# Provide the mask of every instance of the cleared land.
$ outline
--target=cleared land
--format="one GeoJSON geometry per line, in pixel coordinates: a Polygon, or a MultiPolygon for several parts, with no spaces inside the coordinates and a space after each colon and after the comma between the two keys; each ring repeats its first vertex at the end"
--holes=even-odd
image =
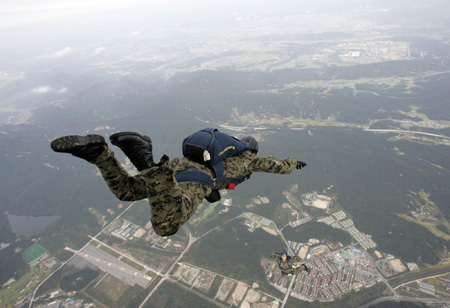
{"type": "Polygon", "coordinates": [[[225,301],[233,287],[235,283],[232,281],[228,279],[223,279],[223,280],[216,294],[216,298],[221,301],[224,302],[226,302],[225,301]]]}
{"type": "Polygon", "coordinates": [[[238,283],[238,285],[236,288],[236,289],[228,300],[227,303],[231,304],[235,306],[239,306],[240,303],[243,299],[248,288],[249,287],[242,283],[238,283]]]}
{"type": "Polygon", "coordinates": [[[103,294],[108,298],[115,302],[116,301],[120,298],[129,287],[126,283],[124,283],[120,280],[113,276],[108,274],[106,274],[106,275],[101,281],[98,285],[95,286],[95,290],[103,294]]]}

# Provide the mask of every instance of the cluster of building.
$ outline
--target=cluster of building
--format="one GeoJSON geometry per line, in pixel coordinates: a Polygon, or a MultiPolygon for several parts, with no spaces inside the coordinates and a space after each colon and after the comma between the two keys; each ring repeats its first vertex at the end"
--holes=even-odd
{"type": "MultiPolygon", "coordinates": [[[[152,230],[150,230],[147,234],[145,238],[146,241],[150,243],[153,247],[164,248],[164,249],[168,247],[169,245],[173,244],[171,239],[167,237],[162,237],[158,235],[152,230]]],[[[175,244],[174,248],[181,249],[182,245],[175,244]]]]}
{"type": "Polygon", "coordinates": [[[416,284],[418,284],[418,290],[423,293],[433,296],[437,295],[436,294],[436,290],[435,285],[432,285],[428,283],[421,281],[420,281],[416,284]]]}
{"type": "Polygon", "coordinates": [[[302,273],[297,279],[293,289],[297,293],[307,297],[316,298],[332,298],[341,294],[349,291],[349,285],[344,279],[344,278],[348,280],[350,276],[345,274],[341,272],[330,275],[323,277],[317,276],[317,270],[315,271],[311,271],[311,275],[302,273]]]}
{"type": "MultiPolygon", "coordinates": [[[[291,250],[295,255],[299,255],[300,248],[301,249],[304,245],[301,243],[297,242],[288,240],[288,244],[291,250]]],[[[305,257],[301,258],[304,259],[304,258],[305,257]]]]}
{"type": "Polygon", "coordinates": [[[38,307],[43,308],[91,308],[96,306],[92,303],[84,303],[83,300],[76,300],[73,298],[68,298],[64,300],[56,300],[52,302],[38,307]]]}
{"type": "Polygon", "coordinates": [[[262,228],[265,231],[275,236],[279,235],[278,234],[276,230],[278,230],[277,229],[273,221],[253,213],[249,212],[242,214],[243,217],[247,218],[244,223],[249,229],[247,229],[251,232],[258,228],[262,228]]]}
{"type": "Polygon", "coordinates": [[[392,255],[388,255],[387,257],[377,261],[376,264],[377,267],[383,275],[383,276],[388,277],[400,273],[405,272],[407,269],[403,264],[400,259],[396,258],[392,255]]]}
{"type": "Polygon", "coordinates": [[[126,220],[123,220],[122,224],[112,232],[111,231],[111,235],[121,239],[126,240],[131,239],[134,235],[141,227],[133,223],[126,220]]]}
{"type": "MultiPolygon", "coordinates": [[[[425,279],[414,281],[410,283],[406,284],[401,287],[400,292],[404,291],[409,294],[414,294],[418,297],[428,297],[430,296],[440,298],[450,298],[450,274],[447,273],[437,277],[436,276],[432,279],[425,279]]],[[[442,307],[448,307],[448,305],[446,306],[443,305],[442,307]]]]}
{"type": "Polygon", "coordinates": [[[211,288],[214,282],[222,280],[213,298],[213,301],[225,302],[228,307],[278,307],[277,302],[274,298],[255,290],[260,287],[256,282],[251,286],[239,281],[234,280],[192,265],[184,263],[178,263],[178,266],[173,273],[173,278],[182,283],[206,294],[211,291],[211,288]]]}
{"type": "MultiPolygon", "coordinates": [[[[368,287],[374,285],[381,277],[378,273],[375,263],[367,252],[351,246],[336,250],[331,252],[328,246],[324,245],[318,245],[317,241],[311,240],[308,245],[289,241],[289,246],[294,253],[302,254],[301,258],[307,260],[305,263],[310,269],[309,273],[303,272],[294,278],[293,292],[301,296],[307,297],[311,299],[330,299],[343,293],[346,293],[353,289],[358,289],[364,286],[368,287]],[[305,259],[308,248],[313,245],[316,245],[311,248],[305,259]]],[[[272,260],[263,260],[261,263],[268,280],[276,286],[286,288],[289,278],[281,276],[277,263],[272,260]]]]}
{"type": "Polygon", "coordinates": [[[171,239],[164,237],[158,236],[151,228],[151,224],[150,222],[143,228],[137,225],[126,220],[123,220],[122,224],[113,231],[111,233],[112,236],[119,238],[123,240],[131,240],[135,238],[142,238],[145,234],[145,240],[155,247],[166,248],[172,244],[173,248],[178,249],[182,249],[182,245],[173,244],[171,239]]]}
{"type": "Polygon", "coordinates": [[[313,192],[311,193],[307,193],[302,195],[302,201],[305,206],[310,206],[324,210],[327,210],[331,205],[331,198],[327,196],[318,194],[317,192],[313,192]]]}
{"type": "Polygon", "coordinates": [[[341,43],[337,45],[337,49],[345,49],[345,51],[339,55],[340,60],[344,62],[363,63],[369,63],[403,59],[407,57],[409,53],[409,46],[407,42],[378,41],[370,41],[366,42],[361,42],[341,43]]]}
{"type": "Polygon", "coordinates": [[[411,213],[410,217],[418,219],[420,215],[424,215],[425,216],[429,219],[436,220],[436,217],[435,217],[427,210],[423,207],[422,207],[416,211],[411,211],[411,213]]]}
{"type": "Polygon", "coordinates": [[[364,286],[368,287],[375,284],[381,276],[378,273],[377,268],[374,263],[372,259],[366,251],[362,251],[354,247],[347,247],[331,253],[327,256],[336,265],[338,269],[342,270],[345,274],[350,274],[353,280],[352,288],[358,288],[364,286]]]}
{"type": "Polygon", "coordinates": [[[352,287],[352,282],[355,272],[355,270],[350,266],[339,267],[336,263],[334,263],[332,258],[322,255],[322,256],[311,259],[305,264],[311,269],[309,273],[303,272],[298,276],[293,288],[293,291],[299,294],[313,299],[322,298],[327,298],[329,299],[346,292],[350,291],[352,287]]]}
{"type": "MultiPolygon", "coordinates": [[[[321,256],[325,255],[330,252],[330,248],[326,245],[321,244],[316,246],[315,246],[310,249],[308,254],[306,258],[309,259],[317,258],[321,256]]],[[[310,241],[314,241],[314,239],[310,239],[309,242],[310,244],[310,241]]]]}
{"type": "Polygon", "coordinates": [[[400,121],[400,125],[402,128],[409,129],[412,127],[423,127],[435,129],[437,130],[444,129],[448,128],[448,125],[446,124],[441,123],[437,121],[429,120],[431,121],[423,121],[423,120],[419,122],[408,119],[405,119],[400,121]]]}
{"type": "Polygon", "coordinates": [[[281,287],[286,288],[289,280],[288,276],[282,276],[281,273],[280,269],[278,268],[278,264],[272,260],[269,260],[266,259],[262,260],[261,265],[263,268],[267,278],[271,283],[277,286],[281,287]]]}
{"type": "Polygon", "coordinates": [[[341,229],[347,232],[365,249],[375,248],[377,245],[371,238],[370,236],[359,231],[354,225],[353,221],[350,219],[342,220],[346,218],[346,214],[341,210],[331,215],[317,220],[319,222],[327,224],[336,229],[341,229]]]}
{"type": "Polygon", "coordinates": [[[293,228],[308,222],[312,220],[312,217],[306,214],[305,213],[304,217],[298,220],[293,222],[289,222],[289,225],[293,228]]]}

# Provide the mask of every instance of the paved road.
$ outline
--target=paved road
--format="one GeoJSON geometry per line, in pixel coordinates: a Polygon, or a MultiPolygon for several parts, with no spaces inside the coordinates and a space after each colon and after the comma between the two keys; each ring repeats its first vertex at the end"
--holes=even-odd
{"type": "Polygon", "coordinates": [[[400,296],[398,297],[387,297],[379,298],[361,307],[362,308],[368,308],[373,305],[383,302],[387,301],[402,302],[400,301],[408,302],[412,302],[430,304],[450,304],[450,299],[446,299],[416,298],[406,297],[400,296]]]}
{"type": "Polygon", "coordinates": [[[448,275],[448,273],[441,273],[436,275],[425,277],[419,278],[414,280],[403,283],[395,287],[395,289],[397,289],[404,286],[405,285],[409,284],[423,280],[427,279],[431,279],[446,275],[448,275]]]}
{"type": "Polygon", "coordinates": [[[163,276],[163,277],[158,283],[144,300],[139,307],[139,308],[143,308],[145,304],[150,298],[153,294],[166,279],[170,278],[167,273],[170,273],[177,264],[188,250],[194,241],[192,240],[192,236],[190,232],[186,226],[182,226],[188,234],[189,237],[188,244],[186,247],[177,259],[167,271],[163,276]]]}
{"type": "MultiPolygon", "coordinates": [[[[290,281],[289,286],[282,303],[281,308],[283,308],[285,305],[290,295],[292,288],[293,285],[297,277],[298,276],[292,276],[290,281]]],[[[286,247],[288,247],[288,251],[289,255],[294,255],[294,254],[292,250],[284,236],[281,231],[277,227],[277,231],[282,239],[285,243],[286,247]]]]}
{"type": "Polygon", "coordinates": [[[381,278],[382,276],[382,280],[386,285],[392,293],[393,294],[395,298],[399,297],[398,293],[397,292],[388,282],[382,275],[381,278]]]}
{"type": "Polygon", "coordinates": [[[450,137],[443,135],[436,134],[423,132],[417,131],[402,130],[388,129],[372,129],[366,128],[365,131],[380,132],[386,132],[401,133],[405,133],[418,134],[430,136],[443,138],[446,139],[450,139],[450,137]]]}

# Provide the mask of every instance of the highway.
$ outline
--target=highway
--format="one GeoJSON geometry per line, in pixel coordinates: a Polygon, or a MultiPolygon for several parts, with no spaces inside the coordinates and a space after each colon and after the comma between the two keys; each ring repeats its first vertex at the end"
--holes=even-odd
{"type": "Polygon", "coordinates": [[[450,137],[443,135],[436,134],[423,132],[417,131],[402,130],[388,129],[374,129],[366,128],[363,130],[367,131],[376,132],[381,132],[390,133],[388,132],[396,133],[400,133],[417,134],[430,136],[435,137],[437,137],[450,140],[450,137]]]}
{"type": "Polygon", "coordinates": [[[420,281],[428,279],[431,279],[446,275],[447,275],[447,273],[441,274],[443,273],[432,276],[419,278],[415,280],[409,281],[401,284],[394,288],[397,289],[404,286],[405,285],[420,281]]]}
{"type": "MultiPolygon", "coordinates": [[[[290,293],[292,289],[292,287],[297,277],[298,276],[292,276],[289,285],[288,289],[285,294],[281,307],[282,308],[284,307],[290,295],[290,293]]],[[[286,247],[288,248],[288,252],[290,256],[294,255],[294,254],[289,245],[287,241],[280,230],[279,230],[277,226],[277,231],[282,239],[285,243],[286,247]]]]}
{"type": "Polygon", "coordinates": [[[400,296],[396,296],[398,297],[387,297],[379,298],[361,307],[362,308],[367,308],[373,305],[383,302],[387,301],[402,302],[400,301],[407,302],[412,302],[430,304],[450,304],[450,299],[445,299],[425,298],[415,298],[400,296]]]}

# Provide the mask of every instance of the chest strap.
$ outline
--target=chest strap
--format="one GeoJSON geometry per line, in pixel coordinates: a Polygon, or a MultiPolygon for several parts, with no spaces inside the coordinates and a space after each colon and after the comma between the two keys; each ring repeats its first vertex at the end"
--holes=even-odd
{"type": "Polygon", "coordinates": [[[235,185],[239,184],[248,179],[251,175],[235,178],[225,177],[213,178],[208,174],[202,171],[195,169],[187,169],[178,173],[175,177],[177,182],[194,182],[206,185],[215,187],[217,185],[224,184],[228,184],[228,189],[234,189],[235,185]]]}

